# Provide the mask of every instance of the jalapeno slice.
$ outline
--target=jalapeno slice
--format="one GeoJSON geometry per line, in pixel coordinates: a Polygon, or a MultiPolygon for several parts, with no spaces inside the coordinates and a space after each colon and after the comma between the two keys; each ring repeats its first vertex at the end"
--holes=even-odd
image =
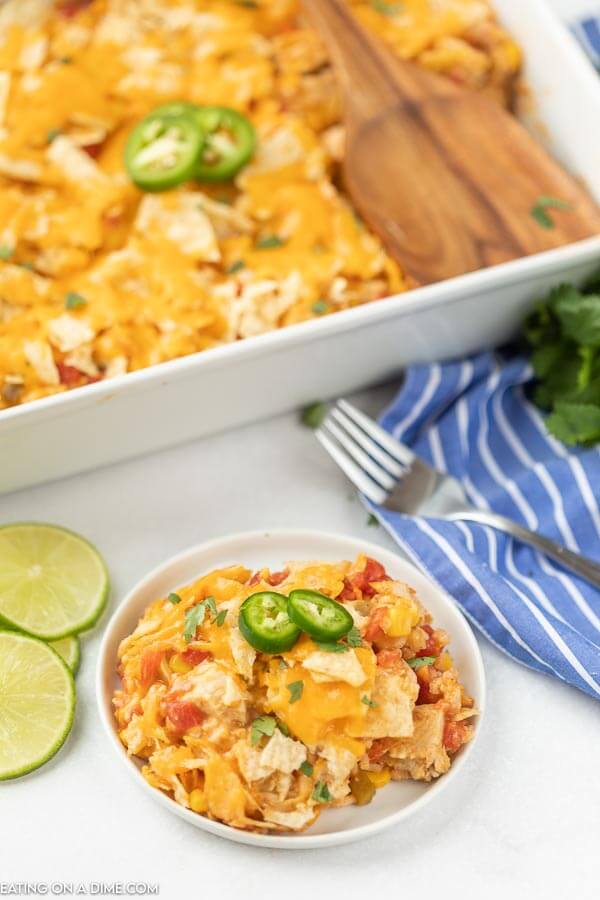
{"type": "Polygon", "coordinates": [[[302,630],[315,640],[322,641],[334,641],[339,639],[349,632],[353,626],[353,618],[347,609],[340,603],[316,591],[300,589],[291,592],[288,599],[288,611],[290,619],[302,630]]]}
{"type": "Polygon", "coordinates": [[[196,180],[208,182],[219,182],[232,179],[251,158],[256,146],[256,133],[254,127],[247,117],[231,108],[215,106],[197,107],[195,116],[205,135],[205,143],[195,173],[196,180]]]}
{"type": "Polygon", "coordinates": [[[170,189],[194,177],[204,144],[204,132],[198,123],[192,110],[183,103],[175,103],[154,110],[134,128],[128,140],[125,151],[125,166],[133,182],[143,190],[156,192],[170,189]]]}
{"type": "Polygon", "coordinates": [[[264,653],[276,654],[290,649],[296,642],[300,634],[300,628],[292,622],[288,613],[288,604],[287,597],[276,592],[264,591],[252,595],[245,600],[240,609],[238,623],[241,633],[251,646],[264,653]]]}

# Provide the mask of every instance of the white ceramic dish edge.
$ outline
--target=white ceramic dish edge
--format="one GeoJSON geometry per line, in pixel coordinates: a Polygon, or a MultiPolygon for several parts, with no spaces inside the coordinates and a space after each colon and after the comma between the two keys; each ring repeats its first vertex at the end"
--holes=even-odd
{"type": "MultiPolygon", "coordinates": [[[[99,652],[96,674],[96,689],[99,714],[110,743],[121,761],[151,797],[163,806],[198,828],[236,842],[267,848],[301,849],[330,847],[363,839],[402,822],[438,797],[464,771],[481,730],[486,696],[485,675],[480,650],[467,620],[438,586],[410,563],[391,551],[355,538],[312,531],[277,530],[242,533],[216,539],[186,550],[158,566],[134,586],[115,611],[106,629],[99,652]],[[116,678],[116,652],[120,640],[128,634],[141,613],[152,599],[216,566],[241,561],[249,564],[248,552],[251,547],[257,547],[251,551],[254,564],[281,563],[293,557],[288,550],[298,547],[296,558],[342,559],[364,552],[379,559],[391,573],[406,579],[417,588],[425,603],[440,608],[432,610],[435,620],[450,632],[453,646],[467,656],[456,661],[463,669],[467,664],[471,672],[468,687],[480,711],[474,737],[455,760],[449,772],[434,783],[424,786],[421,795],[402,809],[367,824],[322,834],[266,835],[245,832],[194,814],[148,784],[142,777],[136,764],[128,757],[116,731],[111,701],[116,678]]],[[[360,808],[348,807],[355,818],[360,816],[360,808]]],[[[326,815],[336,815],[338,811],[328,811],[326,815]]]]}

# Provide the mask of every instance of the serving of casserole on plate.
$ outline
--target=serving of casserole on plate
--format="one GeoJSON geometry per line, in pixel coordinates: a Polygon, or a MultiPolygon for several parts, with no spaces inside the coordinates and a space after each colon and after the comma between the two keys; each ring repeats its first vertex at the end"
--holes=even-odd
{"type": "MultiPolygon", "coordinates": [[[[357,218],[338,183],[338,165],[344,148],[340,106],[332,71],[318,36],[299,18],[297,0],[201,0],[62,0],[25,4],[33,23],[23,27],[22,0],[12,1],[4,12],[0,65],[3,133],[0,138],[0,286],[0,409],[398,293],[407,287],[402,272],[357,218]],[[125,144],[135,124],[153,108],[174,100],[239,111],[253,123],[258,137],[254,157],[238,171],[215,179],[206,171],[198,180],[150,195],[136,188],[124,163],[125,144]]],[[[397,52],[510,106],[521,53],[482,0],[410,1],[404,4],[357,2],[356,14],[389,41],[397,52]]]]}
{"type": "MultiPolygon", "coordinates": [[[[146,786],[179,812],[220,833],[244,832],[261,834],[312,831],[323,810],[329,816],[356,808],[350,828],[361,825],[361,810],[377,806],[379,795],[420,782],[428,792],[457,765],[472,737],[479,710],[447,646],[464,653],[461,616],[449,635],[423,604],[432,593],[428,579],[387,551],[377,551],[384,563],[370,556],[372,546],[355,555],[353,562],[331,560],[339,547],[355,553],[361,542],[326,535],[282,534],[242,535],[197,548],[163,566],[132,593],[109,626],[99,662],[99,696],[104,722],[131,760],[137,761],[146,786]],[[300,551],[319,546],[329,561],[288,562],[279,572],[268,566],[219,565],[183,587],[174,586],[147,605],[150,593],[198,565],[228,558],[235,549],[245,558],[261,549],[267,557],[294,544],[300,551]],[[143,613],[132,629],[125,625],[139,611],[143,613]]],[[[464,661],[468,676],[482,701],[480,679],[464,661]]]]}

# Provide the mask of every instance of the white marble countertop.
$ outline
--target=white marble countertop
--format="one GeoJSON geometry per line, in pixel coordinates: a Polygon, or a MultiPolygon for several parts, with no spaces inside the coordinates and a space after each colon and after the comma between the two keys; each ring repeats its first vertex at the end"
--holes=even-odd
{"type": "MultiPolygon", "coordinates": [[[[600,836],[600,717],[598,704],[577,691],[517,666],[481,640],[490,691],[482,738],[464,774],[436,803],[409,822],[362,843],[327,850],[295,852],[260,850],[223,841],[195,829],[151,802],[120,765],[102,732],[95,706],[94,675],[97,648],[104,621],[84,642],[82,667],[77,679],[79,703],[73,735],[56,759],[26,779],[0,785],[0,897],[8,882],[158,882],[161,898],[180,900],[189,895],[226,898],[305,898],[330,892],[347,900],[399,891],[408,896],[468,900],[481,894],[486,900],[573,896],[580,900],[598,900],[598,840],[600,836]]],[[[383,529],[367,526],[365,510],[309,432],[290,415],[162,453],[0,499],[2,521],[31,519],[55,521],[86,534],[107,558],[113,582],[111,609],[137,580],[160,561],[194,543],[238,530],[283,527],[312,527],[355,535],[390,546],[383,529]]],[[[361,397],[364,408],[375,410],[384,405],[385,389],[361,397]]]]}

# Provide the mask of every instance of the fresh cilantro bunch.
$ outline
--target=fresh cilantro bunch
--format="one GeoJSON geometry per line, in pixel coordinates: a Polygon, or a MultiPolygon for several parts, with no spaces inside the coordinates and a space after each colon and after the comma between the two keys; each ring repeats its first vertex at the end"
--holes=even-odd
{"type": "Polygon", "coordinates": [[[555,288],[544,302],[540,303],[526,322],[524,336],[533,349],[532,362],[538,381],[532,399],[540,408],[550,413],[546,422],[549,432],[568,445],[590,445],[600,442],[600,276],[581,290],[568,283],[555,288]]]}

